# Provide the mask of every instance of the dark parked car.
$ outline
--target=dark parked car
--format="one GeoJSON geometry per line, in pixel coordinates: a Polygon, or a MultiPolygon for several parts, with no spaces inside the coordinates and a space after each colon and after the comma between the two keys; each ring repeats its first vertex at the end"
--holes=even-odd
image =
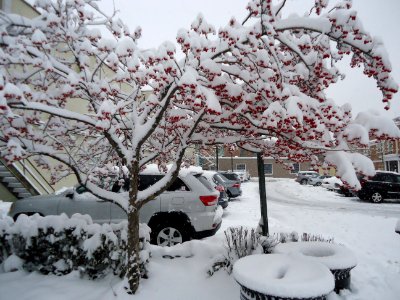
{"type": "Polygon", "coordinates": [[[222,171],[221,171],[217,173],[221,174],[225,177],[230,180],[235,181],[238,183],[242,182],[241,181],[241,179],[238,174],[230,172],[222,171]]]}
{"type": "Polygon", "coordinates": [[[233,181],[228,179],[224,176],[214,171],[204,171],[202,175],[216,184],[216,185],[220,185],[224,187],[227,193],[229,198],[234,198],[240,196],[242,193],[241,186],[240,182],[233,181]]]}
{"type": "Polygon", "coordinates": [[[400,199],[400,174],[398,173],[382,171],[377,171],[375,175],[370,179],[361,179],[360,182],[362,188],[357,193],[358,197],[362,200],[369,200],[375,203],[379,203],[386,199],[400,199]]]}

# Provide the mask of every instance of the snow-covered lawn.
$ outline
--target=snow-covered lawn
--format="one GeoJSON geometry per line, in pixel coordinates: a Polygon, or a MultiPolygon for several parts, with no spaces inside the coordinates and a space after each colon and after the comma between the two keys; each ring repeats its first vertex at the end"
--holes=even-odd
{"type": "MultiPolygon", "coordinates": [[[[400,204],[386,203],[379,205],[361,202],[355,198],[346,198],[320,187],[302,186],[292,180],[283,179],[267,181],[267,190],[270,232],[287,232],[296,231],[300,234],[306,232],[334,238],[335,242],[345,245],[356,254],[358,265],[352,272],[351,291],[345,291],[339,296],[331,294],[328,300],[353,300],[357,299],[380,300],[398,300],[400,296],[400,235],[395,233],[396,222],[400,215],[400,204]]],[[[61,277],[22,272],[0,273],[0,299],[38,299],[42,300],[53,299],[125,299],[151,300],[162,299],[206,299],[210,300],[239,299],[239,288],[234,279],[223,270],[216,272],[212,277],[208,277],[206,272],[213,258],[223,252],[224,230],[230,226],[242,225],[255,227],[259,220],[260,214],[258,194],[258,186],[256,182],[242,183],[243,196],[232,201],[224,212],[222,228],[215,236],[199,241],[191,241],[171,249],[153,247],[149,270],[150,279],[142,280],[139,292],[134,296],[129,296],[123,291],[121,279],[112,276],[96,281],[80,279],[78,272],[61,277]],[[163,257],[177,254],[181,256],[173,259],[163,257]]],[[[0,210],[6,210],[8,205],[0,202],[0,210]]]]}

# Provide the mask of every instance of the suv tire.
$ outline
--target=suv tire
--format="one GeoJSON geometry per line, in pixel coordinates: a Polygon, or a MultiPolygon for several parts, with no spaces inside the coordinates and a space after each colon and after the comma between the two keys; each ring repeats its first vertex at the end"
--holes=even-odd
{"type": "Polygon", "coordinates": [[[151,228],[151,243],[156,245],[163,246],[173,246],[184,242],[189,240],[190,238],[188,231],[183,225],[176,222],[167,220],[163,220],[161,223],[154,225],[154,228],[151,228]]]}
{"type": "Polygon", "coordinates": [[[302,179],[300,182],[301,185],[306,185],[308,181],[307,179],[302,179]]]}
{"type": "Polygon", "coordinates": [[[379,203],[383,201],[384,198],[383,197],[382,193],[376,191],[372,193],[370,197],[371,201],[375,203],[379,203]]]}
{"type": "Polygon", "coordinates": [[[319,186],[323,185],[322,184],[321,182],[318,182],[314,185],[319,186]]]}

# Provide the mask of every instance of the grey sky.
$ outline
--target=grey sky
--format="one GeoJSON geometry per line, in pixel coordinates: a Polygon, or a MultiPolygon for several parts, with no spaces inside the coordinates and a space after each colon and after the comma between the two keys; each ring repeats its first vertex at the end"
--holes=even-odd
{"type": "MultiPolygon", "coordinates": [[[[199,1],[181,0],[149,0],[145,1],[139,0],[115,0],[115,6],[120,12],[120,17],[132,30],[137,26],[141,26],[143,30],[143,36],[138,45],[142,48],[149,48],[157,46],[164,41],[169,40],[175,42],[176,32],[181,28],[189,28],[191,23],[200,11],[208,22],[214,25],[218,31],[219,26],[225,26],[232,15],[239,20],[243,20],[246,13],[245,7],[247,0],[203,0],[199,1]]],[[[353,0],[353,6],[366,29],[374,36],[380,36],[383,40],[389,55],[393,70],[393,77],[400,84],[400,0],[386,0],[382,1],[370,0],[353,0]]],[[[346,73],[346,80],[331,87],[327,93],[339,104],[350,102],[353,108],[354,116],[359,112],[370,109],[375,109],[391,118],[400,116],[400,94],[397,93],[391,103],[391,109],[387,112],[383,109],[384,105],[381,101],[381,93],[376,87],[374,80],[364,77],[361,69],[351,69],[346,62],[339,65],[342,72],[346,73]]],[[[287,0],[291,13],[295,12],[301,15],[311,7],[313,0],[287,0]]],[[[113,7],[113,0],[102,0],[101,7],[111,14],[113,7]]]]}

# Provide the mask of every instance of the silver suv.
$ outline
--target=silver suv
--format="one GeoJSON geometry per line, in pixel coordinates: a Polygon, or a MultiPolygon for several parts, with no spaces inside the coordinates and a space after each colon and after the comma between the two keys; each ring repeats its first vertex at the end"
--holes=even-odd
{"type": "Polygon", "coordinates": [[[300,184],[304,185],[308,183],[310,178],[313,177],[318,177],[319,175],[319,173],[314,171],[299,171],[295,180],[295,181],[300,183],[300,184]]]}
{"type": "MultiPolygon", "coordinates": [[[[201,174],[189,173],[176,179],[169,189],[142,207],[140,211],[140,222],[148,224],[151,229],[151,242],[158,245],[169,246],[184,242],[193,238],[201,238],[215,234],[222,222],[222,208],[217,205],[219,192],[215,190],[201,174]]],[[[42,195],[18,200],[11,205],[9,215],[15,219],[21,214],[31,215],[38,212],[42,216],[66,213],[69,217],[76,213],[89,214],[95,223],[113,223],[128,219],[126,213],[118,206],[109,202],[101,200],[86,192],[85,187],[79,187],[75,189],[69,189],[58,195],[42,195]]],[[[161,179],[163,174],[140,174],[139,189],[143,190],[161,179]]]]}

